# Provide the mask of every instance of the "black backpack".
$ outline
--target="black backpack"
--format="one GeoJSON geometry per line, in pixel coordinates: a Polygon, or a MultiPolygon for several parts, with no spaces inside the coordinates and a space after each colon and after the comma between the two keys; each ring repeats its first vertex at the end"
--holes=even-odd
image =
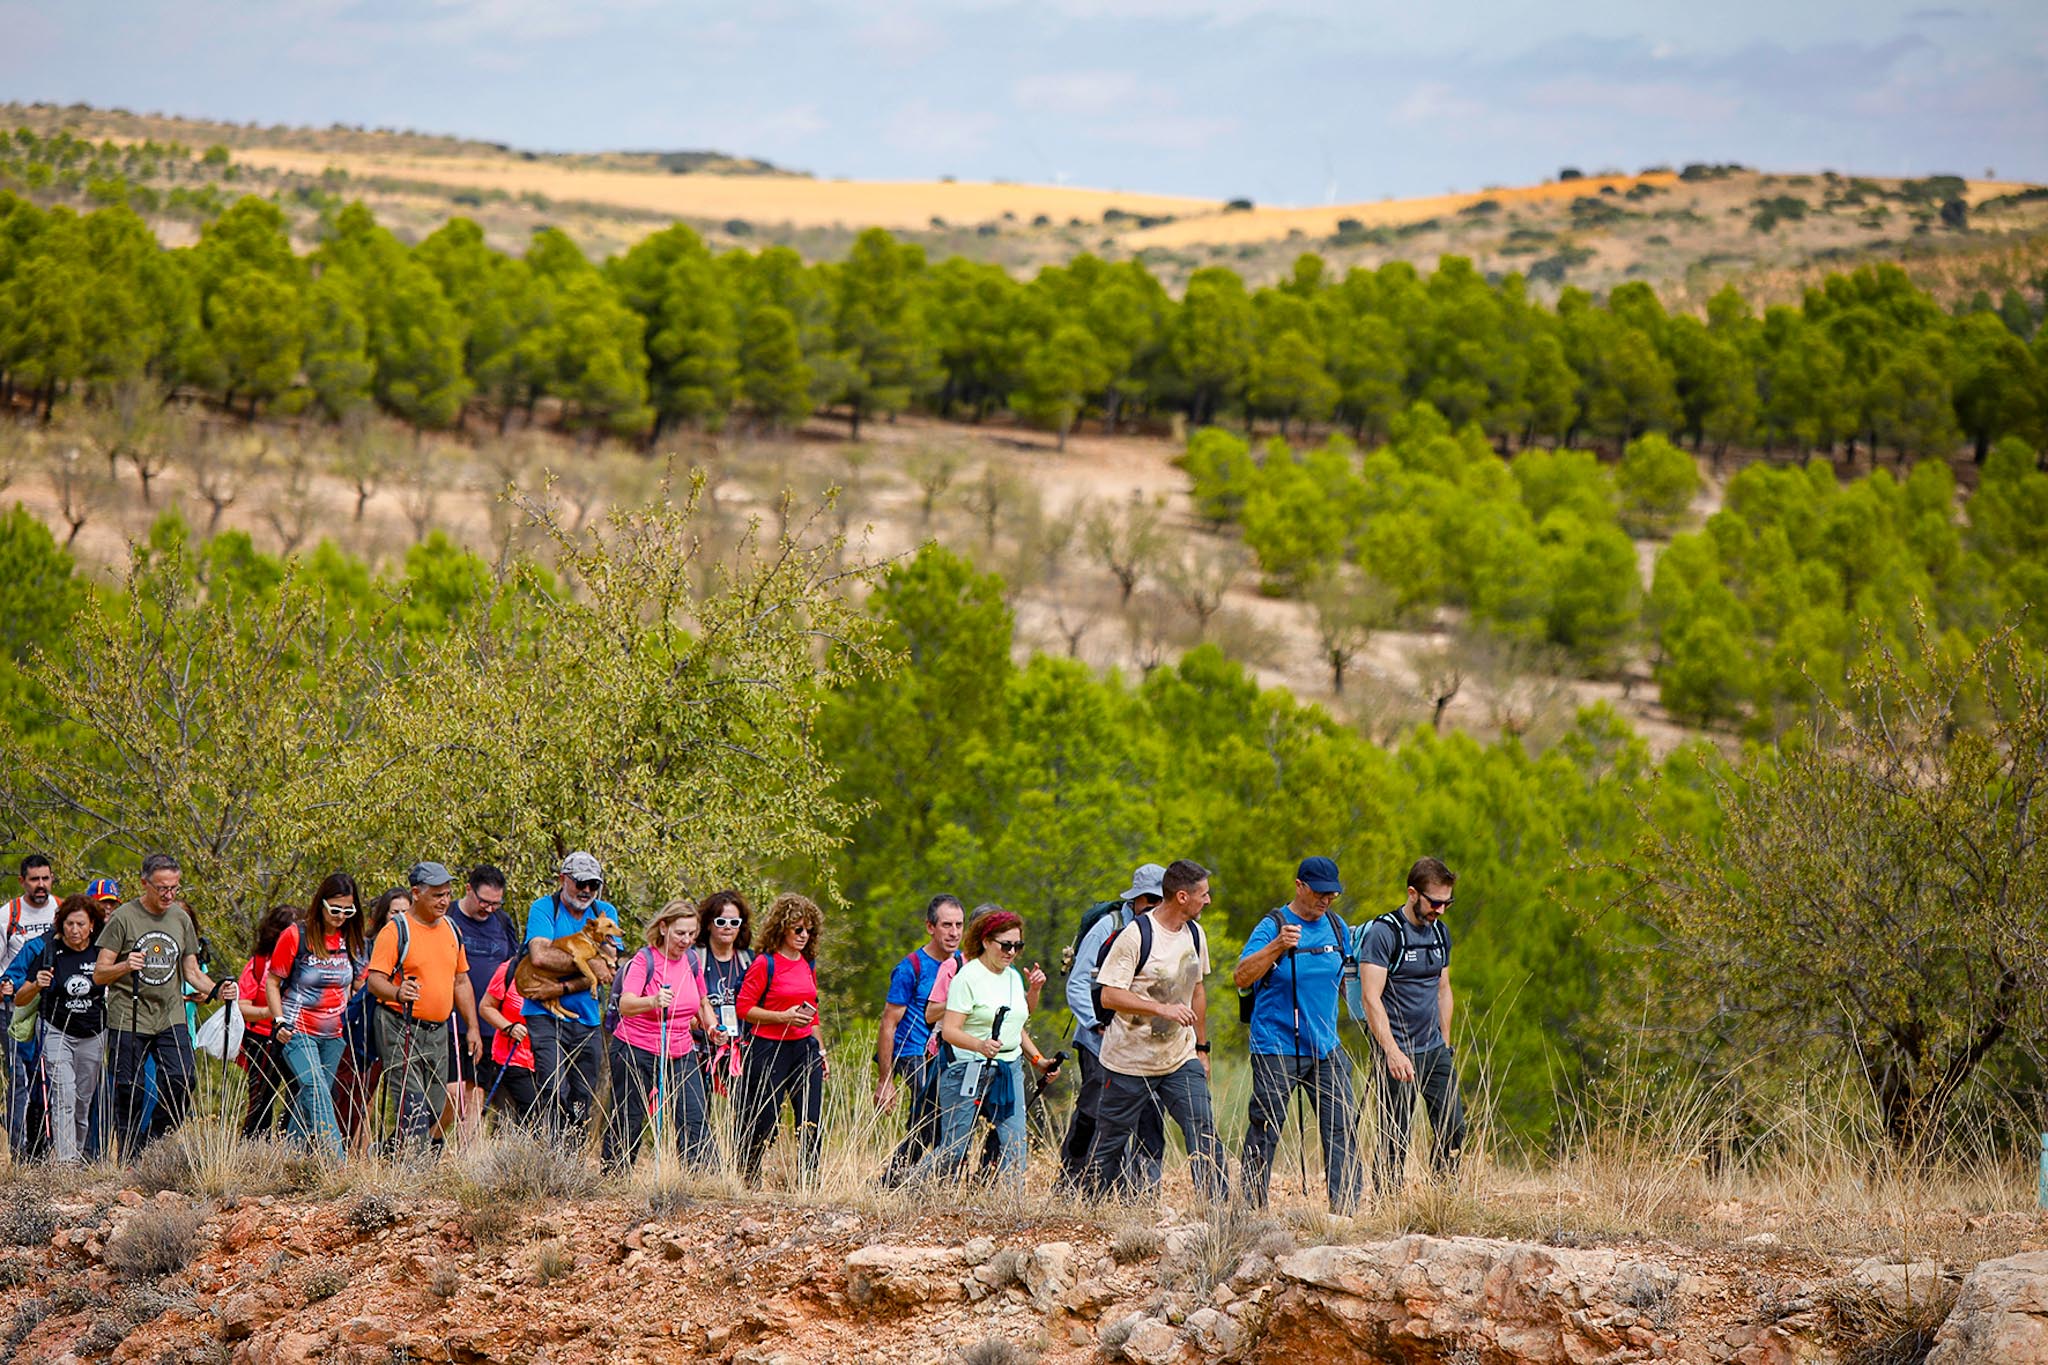
{"type": "MultiPolygon", "coordinates": [[[[1250,1024],[1258,992],[1278,975],[1280,965],[1276,962],[1273,968],[1248,988],[1238,991],[1238,1015],[1241,1022],[1250,1024]]],[[[1326,911],[1326,916],[1334,922],[1339,940],[1338,948],[1319,948],[1307,950],[1313,955],[1334,951],[1343,953],[1343,967],[1350,968],[1356,961],[1348,928],[1344,921],[1332,911],[1326,911]]],[[[1274,922],[1277,933],[1286,923],[1280,909],[1269,910],[1265,918],[1274,922]]],[[[1342,990],[1342,978],[1340,973],[1340,995],[1342,990]]]]}
{"type": "MultiPolygon", "coordinates": [[[[1441,952],[1442,959],[1436,970],[1448,968],[1451,950],[1451,945],[1443,924],[1439,919],[1433,926],[1433,938],[1428,946],[1441,952]]],[[[1408,945],[1405,915],[1399,909],[1386,913],[1376,918],[1374,923],[1387,923],[1395,934],[1397,945],[1408,945]]],[[[1405,950],[1388,969],[1390,979],[1397,974],[1405,958],[1405,950]]]]}
{"type": "Polygon", "coordinates": [[[1061,959],[1062,974],[1070,976],[1081,946],[1096,923],[1107,915],[1120,911],[1124,906],[1123,902],[1115,900],[1093,903],[1082,914],[1076,936],[1063,951],[1061,959]]]}
{"type": "MultiPolygon", "coordinates": [[[[1106,1030],[1107,1024],[1102,998],[1102,986],[1099,978],[1102,966],[1122,931],[1107,938],[1098,953],[1095,964],[1095,975],[1090,984],[1091,1003],[1096,1019],[1094,1030],[1099,1033],[1106,1030]]],[[[1153,930],[1150,911],[1135,915],[1131,924],[1139,931],[1139,951],[1133,969],[1133,982],[1148,960],[1152,948],[1153,930]]],[[[1199,923],[1191,919],[1189,928],[1194,937],[1194,946],[1198,955],[1204,952],[1204,943],[1199,923]]]]}
{"type": "MultiPolygon", "coordinates": [[[[621,1020],[620,1005],[623,977],[634,961],[642,955],[652,953],[652,947],[644,947],[630,957],[615,973],[601,1017],[600,1030],[607,1035],[615,1034],[621,1020]]],[[[652,968],[650,964],[649,972],[651,980],[652,968]]]]}

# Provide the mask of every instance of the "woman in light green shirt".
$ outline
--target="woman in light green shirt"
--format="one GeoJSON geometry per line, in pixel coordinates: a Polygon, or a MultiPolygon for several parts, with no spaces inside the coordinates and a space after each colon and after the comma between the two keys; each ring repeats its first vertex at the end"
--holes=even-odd
{"type": "Polygon", "coordinates": [[[1023,945],[1022,919],[1012,912],[992,907],[974,918],[962,943],[963,963],[951,982],[938,1026],[946,1061],[940,1080],[941,1139],[910,1174],[911,1180],[951,1174],[962,1168],[979,1117],[996,1127],[1003,1176],[1012,1183],[1021,1181],[1027,1149],[1023,1059],[1027,1054],[1038,1067],[1044,1062],[1025,1029],[1029,1008],[1025,981],[1015,965],[1023,945]]]}

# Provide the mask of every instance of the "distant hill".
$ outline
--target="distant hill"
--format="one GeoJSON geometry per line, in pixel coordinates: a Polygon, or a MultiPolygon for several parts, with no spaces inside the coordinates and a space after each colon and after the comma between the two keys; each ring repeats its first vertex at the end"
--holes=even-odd
{"type": "MultiPolygon", "coordinates": [[[[417,239],[458,213],[478,220],[495,246],[518,251],[537,226],[560,226],[595,256],[609,256],[669,222],[687,221],[718,247],[788,244],[812,260],[842,255],[859,229],[879,225],[922,244],[933,258],[955,255],[996,262],[1022,275],[1088,251],[1112,260],[1138,258],[1172,289],[1204,265],[1227,265],[1255,285],[1284,276],[1310,251],[1335,273],[1402,259],[1426,268],[1446,254],[1465,256],[1487,275],[1521,274],[1537,294],[1646,280],[1669,298],[1694,305],[1728,280],[1761,297],[1795,288],[1812,274],[1872,260],[1902,260],[1940,297],[2028,277],[2048,243],[2048,189],[1940,175],[1911,179],[1765,170],[1711,163],[1582,174],[1570,169],[1543,183],[1344,205],[1293,207],[1119,190],[993,182],[840,180],[787,171],[759,159],[712,150],[540,153],[491,142],[388,129],[266,127],[72,106],[0,104],[0,122],[90,139],[227,148],[230,161],[180,168],[180,184],[211,175],[224,195],[252,192],[278,199],[310,235],[333,205],[360,197],[403,237],[417,239]]],[[[174,240],[190,228],[169,222],[158,229],[174,240]]]]}

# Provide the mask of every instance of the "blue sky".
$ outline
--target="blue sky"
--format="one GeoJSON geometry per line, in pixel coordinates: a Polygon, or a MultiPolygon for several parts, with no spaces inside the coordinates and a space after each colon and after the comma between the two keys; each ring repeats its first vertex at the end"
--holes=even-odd
{"type": "Polygon", "coordinates": [[[798,0],[212,0],[0,0],[0,93],[9,99],[69,101],[267,123],[355,123],[457,133],[543,150],[719,148],[832,177],[1018,179],[1312,205],[1528,182],[1557,171],[1730,159],[1771,169],[1983,174],[2048,182],[2048,4],[2005,2],[1954,7],[1814,0],[1554,4],[1520,0],[1447,7],[1365,0],[798,0]]]}

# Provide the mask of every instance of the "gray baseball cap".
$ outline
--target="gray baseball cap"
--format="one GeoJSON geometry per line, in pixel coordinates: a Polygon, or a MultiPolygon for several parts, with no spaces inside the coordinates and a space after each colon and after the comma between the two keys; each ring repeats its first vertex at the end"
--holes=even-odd
{"type": "Polygon", "coordinates": [[[1164,866],[1154,863],[1140,865],[1134,872],[1131,886],[1118,898],[1127,903],[1141,896],[1155,896],[1163,898],[1163,886],[1164,866]]]}
{"type": "Polygon", "coordinates": [[[603,881],[601,863],[590,853],[579,850],[566,855],[559,867],[559,872],[575,881],[603,881]]]}
{"type": "Polygon", "coordinates": [[[422,887],[438,887],[450,884],[453,879],[449,871],[442,863],[434,861],[422,861],[413,865],[408,874],[408,885],[422,887]]]}

